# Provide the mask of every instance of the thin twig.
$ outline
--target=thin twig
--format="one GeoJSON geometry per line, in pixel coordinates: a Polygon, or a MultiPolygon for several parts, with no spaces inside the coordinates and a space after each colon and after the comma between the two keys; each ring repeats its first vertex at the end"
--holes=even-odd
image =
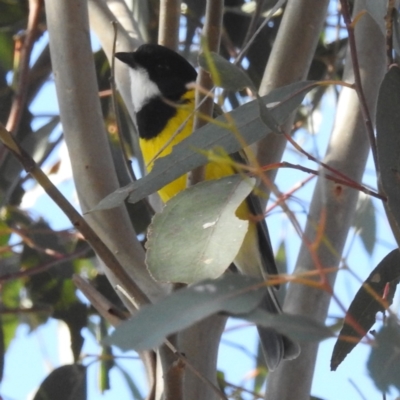
{"type": "Polygon", "coordinates": [[[178,350],[170,341],[166,340],[164,343],[174,354],[177,357],[185,363],[188,369],[190,369],[193,374],[197,377],[204,383],[211,388],[218,397],[224,400],[228,400],[224,393],[207,378],[200,373],[190,362],[185,356],[181,354],[178,350]]]}
{"type": "Polygon", "coordinates": [[[0,277],[0,283],[17,279],[22,278],[33,276],[37,274],[42,273],[62,263],[74,260],[78,258],[83,257],[89,253],[91,249],[88,247],[63,256],[62,256],[43,264],[36,267],[31,268],[20,271],[10,273],[6,274],[2,274],[0,277]]]}
{"type": "MultiPolygon", "coordinates": [[[[20,36],[19,41],[20,50],[15,52],[14,56],[15,72],[13,82],[15,93],[6,125],[8,131],[10,131],[14,136],[18,130],[26,103],[28,89],[29,71],[29,63],[33,45],[37,36],[39,19],[43,6],[43,0],[29,0],[29,9],[28,22],[25,36],[20,36]]],[[[6,153],[6,149],[2,146],[0,149],[0,165],[4,164],[6,153]]]]}
{"type": "Polygon", "coordinates": [[[29,66],[29,62],[33,45],[37,37],[39,20],[43,7],[43,0],[29,0],[29,11],[27,28],[25,37],[23,40],[18,67],[16,74],[16,92],[12,104],[11,109],[7,123],[7,130],[15,134],[18,129],[21,119],[23,110],[25,105],[28,88],[29,66]]]}
{"type": "MultiPolygon", "coordinates": [[[[387,200],[385,196],[375,192],[370,191],[366,188],[362,186],[357,182],[353,180],[339,171],[325,163],[319,160],[306,151],[299,145],[293,140],[291,136],[285,133],[286,138],[297,150],[303,154],[309,159],[315,162],[331,172],[338,176],[342,181],[341,183],[347,186],[352,187],[356,189],[364,192],[370,195],[378,198],[385,201],[387,200]]],[[[337,181],[329,175],[328,179],[337,181]]]]}
{"type": "Polygon", "coordinates": [[[279,0],[269,12],[267,16],[264,20],[263,22],[254,33],[244,46],[235,60],[234,63],[236,65],[240,64],[240,63],[246,55],[249,48],[254,41],[258,35],[266,25],[272,18],[276,11],[280,8],[285,4],[287,0],[279,0]]]}
{"type": "MultiPolygon", "coordinates": [[[[330,174],[323,174],[324,178],[325,178],[334,182],[354,189],[360,191],[364,192],[366,194],[386,202],[387,201],[387,197],[372,190],[371,190],[364,186],[352,180],[348,179],[342,179],[330,174]]],[[[316,176],[320,176],[322,175],[320,171],[315,170],[296,164],[297,165],[287,162],[283,161],[283,162],[270,165],[261,169],[268,170],[278,168],[290,168],[295,169],[309,173],[310,173],[316,176]]]]}
{"type": "Polygon", "coordinates": [[[253,396],[253,398],[258,399],[264,399],[264,395],[262,395],[259,393],[252,391],[240,386],[234,384],[225,380],[224,379],[224,384],[235,389],[245,393],[247,393],[253,396]]]}
{"type": "Polygon", "coordinates": [[[281,202],[286,200],[292,197],[295,192],[306,185],[310,180],[314,178],[314,175],[311,175],[302,181],[297,183],[288,191],[284,193],[282,197],[278,198],[272,205],[266,208],[265,214],[269,214],[273,209],[280,205],[281,202]]]}
{"type": "Polygon", "coordinates": [[[136,181],[136,177],[133,170],[126,148],[126,144],[122,134],[121,121],[119,111],[117,105],[117,93],[115,81],[115,55],[117,39],[118,29],[118,21],[112,21],[112,25],[114,30],[114,37],[112,50],[111,65],[111,74],[110,78],[111,92],[111,101],[112,107],[116,122],[117,128],[117,133],[119,144],[122,154],[127,172],[131,179],[131,181],[136,181]]]}
{"type": "Polygon", "coordinates": [[[75,285],[85,296],[90,302],[93,307],[98,311],[100,315],[114,327],[118,326],[121,322],[127,319],[129,315],[121,310],[113,304],[96,289],[87,281],[78,274],[74,274],[72,278],[75,285]]]}
{"type": "Polygon", "coordinates": [[[245,37],[243,41],[243,45],[246,45],[252,38],[254,34],[263,9],[264,4],[265,0],[256,0],[256,7],[254,11],[248,28],[245,37]]]}
{"type": "Polygon", "coordinates": [[[41,305],[39,306],[35,306],[27,308],[20,308],[22,307],[14,308],[6,308],[0,307],[0,315],[19,314],[41,313],[52,314],[54,310],[52,306],[41,305]]]}

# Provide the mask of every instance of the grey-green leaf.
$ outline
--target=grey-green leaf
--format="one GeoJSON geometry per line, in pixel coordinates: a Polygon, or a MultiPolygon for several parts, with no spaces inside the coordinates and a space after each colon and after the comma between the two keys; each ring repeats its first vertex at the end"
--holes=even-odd
{"type": "Polygon", "coordinates": [[[251,88],[255,93],[256,91],[252,82],[245,72],[215,52],[209,52],[210,61],[208,60],[206,55],[202,52],[199,56],[199,65],[205,70],[211,73],[213,69],[210,64],[211,63],[215,68],[219,76],[213,78],[214,84],[223,88],[234,91],[238,91],[246,87],[251,88]]]}
{"type": "Polygon", "coordinates": [[[373,252],[376,240],[376,223],[375,210],[374,206],[370,197],[361,192],[360,191],[355,215],[354,226],[361,239],[364,246],[370,256],[373,252]]]}
{"type": "Polygon", "coordinates": [[[151,275],[158,281],[192,284],[201,280],[218,278],[232,263],[240,248],[248,228],[248,221],[242,220],[236,217],[235,213],[238,207],[251,192],[255,184],[255,178],[245,179],[239,175],[233,175],[218,180],[206,181],[191,187],[172,198],[166,205],[163,211],[155,216],[148,232],[146,263],[151,275]]]}
{"type": "Polygon", "coordinates": [[[363,0],[364,6],[366,10],[371,16],[375,21],[381,30],[384,35],[386,35],[385,17],[387,12],[387,1],[385,0],[363,0]]]}
{"type": "Polygon", "coordinates": [[[59,367],[54,370],[44,379],[35,395],[33,400],[46,400],[50,399],[67,400],[87,400],[86,367],[78,364],[72,364],[59,367]]]}
{"type": "Polygon", "coordinates": [[[396,318],[389,317],[387,326],[382,327],[376,336],[376,342],[372,349],[367,365],[370,374],[376,386],[383,392],[387,392],[390,386],[394,386],[398,389],[400,389],[400,327],[395,319],[396,318]]]}
{"type": "Polygon", "coordinates": [[[400,204],[400,68],[394,65],[386,74],[381,85],[378,96],[376,124],[377,136],[378,161],[380,169],[382,187],[388,199],[387,204],[398,226],[400,226],[400,209],[398,205],[400,204]]]}
{"type": "MultiPolygon", "coordinates": [[[[125,200],[134,203],[157,191],[168,183],[188,172],[208,162],[207,156],[198,149],[209,150],[222,147],[229,155],[241,149],[241,144],[230,130],[213,124],[208,124],[195,132],[189,137],[175,146],[170,154],[155,161],[152,171],[141,179],[115,191],[100,202],[92,211],[112,208],[118,206],[125,200]]],[[[282,124],[301,103],[306,94],[318,84],[308,81],[306,82],[298,82],[275,90],[262,98],[265,104],[273,104],[280,102],[277,106],[270,110],[277,123],[282,124]]],[[[249,145],[263,138],[272,131],[260,120],[258,101],[254,100],[229,113],[241,135],[242,139],[249,145]]],[[[217,119],[226,123],[225,117],[221,116],[217,119]]]]}
{"type": "Polygon", "coordinates": [[[134,349],[138,351],[154,348],[160,345],[168,335],[182,330],[203,319],[216,313],[224,311],[230,313],[241,314],[249,312],[258,306],[265,294],[267,289],[260,285],[260,281],[250,277],[238,274],[228,274],[216,280],[207,280],[186,288],[174,292],[159,302],[153,305],[144,306],[134,317],[118,326],[111,336],[105,340],[107,344],[115,344],[123,350],[134,349]]]}

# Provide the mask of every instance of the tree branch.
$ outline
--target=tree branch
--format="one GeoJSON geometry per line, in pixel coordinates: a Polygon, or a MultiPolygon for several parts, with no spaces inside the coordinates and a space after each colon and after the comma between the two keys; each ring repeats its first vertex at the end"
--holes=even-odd
{"type": "MultiPolygon", "coordinates": [[[[51,56],[62,123],[71,160],[74,179],[83,213],[89,210],[108,194],[118,189],[119,185],[112,159],[107,136],[102,118],[89,35],[87,4],[84,0],[71,0],[67,2],[57,2],[46,0],[46,6],[51,56]]],[[[98,235],[116,257],[133,281],[153,300],[160,297],[163,292],[160,286],[149,276],[144,263],[144,251],[131,225],[125,205],[112,210],[93,213],[85,217],[98,235]]],[[[105,271],[114,284],[118,283],[125,287],[124,281],[118,281],[107,266],[105,271]]],[[[111,25],[109,25],[111,47],[113,38],[111,25]]],[[[130,293],[134,298],[137,293],[130,293]]]]}
{"type": "MultiPolygon", "coordinates": [[[[320,175],[315,189],[304,236],[308,242],[313,241],[317,234],[318,221],[322,213],[326,216],[324,236],[329,245],[320,244],[316,251],[320,264],[330,268],[338,266],[348,232],[352,222],[358,197],[358,191],[328,181],[320,175]]],[[[365,136],[365,125],[357,94],[354,90],[343,88],[340,95],[335,123],[325,159],[326,163],[357,182],[361,180],[369,151],[369,143],[365,136]]],[[[385,46],[383,34],[372,18],[366,15],[358,23],[355,30],[355,36],[358,59],[362,73],[362,82],[368,107],[372,115],[375,115],[377,92],[385,71],[385,46]]],[[[293,361],[284,363],[274,372],[269,375],[267,400],[292,400],[294,389],[298,400],[309,399],[310,391],[318,345],[317,343],[303,344],[300,357],[293,361]]],[[[288,291],[284,311],[291,313],[312,316],[321,322],[325,321],[331,296],[327,292],[296,284],[290,284],[288,291]]],[[[315,270],[315,265],[307,247],[303,242],[297,262],[295,273],[315,270]]],[[[351,55],[348,50],[344,75],[347,81],[353,81],[354,77],[351,61],[351,55]]],[[[327,278],[332,287],[337,274],[331,272],[327,278]]],[[[354,15],[360,11],[362,2],[356,1],[354,15]]]]}
{"type": "MultiPolygon", "coordinates": [[[[224,2],[221,0],[208,0],[206,6],[205,22],[202,31],[202,38],[206,51],[219,53],[220,44],[221,38],[223,10],[224,2]]],[[[197,86],[202,88],[202,90],[196,90],[196,109],[198,112],[195,116],[193,130],[197,130],[207,123],[209,122],[199,116],[201,114],[213,118],[214,103],[214,99],[210,97],[205,98],[205,92],[211,91],[214,86],[210,74],[202,68],[200,68],[197,80],[197,86]]],[[[189,185],[194,185],[204,180],[204,165],[195,169],[188,174],[188,179],[189,185]]]]}
{"type": "MultiPolygon", "coordinates": [[[[310,0],[288,0],[278,33],[260,87],[260,95],[264,95],[274,89],[306,78],[318,42],[319,36],[325,22],[325,17],[329,1],[325,0],[316,1],[310,0]],[[296,62],[289,61],[296,60],[296,62]]],[[[259,165],[273,164],[281,160],[287,142],[282,136],[271,133],[257,144],[257,156],[259,165]]],[[[293,117],[289,119],[282,129],[286,132],[290,132],[293,124],[293,117]]],[[[268,175],[271,181],[275,179],[276,171],[270,171],[268,175]]],[[[262,189],[269,193],[268,188],[264,187],[262,189]]]]}
{"type": "Polygon", "coordinates": [[[180,16],[181,0],[161,0],[160,3],[159,32],[158,30],[158,43],[173,50],[177,51],[178,49],[180,16]]]}

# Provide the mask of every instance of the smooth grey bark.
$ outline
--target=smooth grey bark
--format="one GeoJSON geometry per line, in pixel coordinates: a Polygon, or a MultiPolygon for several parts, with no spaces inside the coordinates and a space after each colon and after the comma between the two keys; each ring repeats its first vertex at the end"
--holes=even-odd
{"type": "MultiPolygon", "coordinates": [[[[329,248],[322,242],[316,251],[321,265],[330,268],[338,266],[349,229],[352,223],[358,196],[358,191],[330,182],[319,176],[313,196],[304,236],[312,243],[316,235],[316,228],[322,212],[326,213],[324,237],[330,244],[329,248]]],[[[370,147],[356,91],[342,87],[339,99],[334,127],[324,161],[357,182],[361,181],[370,147]]],[[[365,15],[357,22],[355,30],[358,57],[361,71],[362,83],[371,115],[374,120],[378,90],[384,74],[386,63],[384,38],[380,29],[369,15],[365,15]]],[[[295,400],[305,400],[309,398],[318,347],[316,343],[302,344],[302,351],[299,358],[293,361],[284,363],[269,376],[267,400],[292,400],[295,392],[295,400]]],[[[327,314],[330,298],[329,293],[298,284],[291,284],[288,289],[284,310],[289,313],[311,316],[324,323],[327,314]]],[[[315,270],[315,265],[307,247],[302,244],[296,266],[295,273],[315,270]]],[[[344,78],[347,82],[354,83],[354,77],[349,51],[346,58],[344,78]]],[[[360,1],[355,1],[354,16],[361,11],[360,1]]],[[[334,285],[336,274],[331,272],[328,276],[330,284],[334,285]]],[[[326,360],[326,369],[329,370],[329,360],[326,360]]]]}
{"type": "MultiPolygon", "coordinates": [[[[320,34],[324,26],[329,0],[288,0],[278,33],[259,89],[260,95],[264,95],[276,88],[284,86],[294,82],[306,79],[318,42],[320,34]]],[[[280,135],[271,133],[257,144],[257,158],[260,165],[272,164],[280,161],[286,146],[286,139],[280,135]]],[[[283,128],[286,132],[290,133],[294,118],[290,118],[283,128]]],[[[272,182],[275,178],[277,170],[272,170],[267,173],[272,182]]],[[[269,192],[267,187],[265,192],[269,192]]]]}
{"type": "MultiPolygon", "coordinates": [[[[118,181],[112,160],[106,131],[103,122],[99,99],[93,59],[90,42],[87,4],[86,0],[53,1],[45,0],[46,7],[52,64],[64,133],[70,156],[75,183],[81,207],[84,212],[92,208],[104,197],[118,188],[118,181]]],[[[110,210],[88,214],[86,219],[99,236],[114,253],[119,261],[133,279],[151,299],[158,299],[163,292],[160,287],[149,275],[144,263],[144,251],[132,227],[125,207],[123,206],[110,210]]],[[[106,272],[113,283],[117,282],[107,267],[106,272]]],[[[123,286],[124,282],[118,282],[123,286]]]]}
{"type": "MultiPolygon", "coordinates": [[[[217,387],[217,365],[218,351],[222,333],[224,331],[227,318],[219,315],[215,315],[179,333],[179,347],[184,353],[187,358],[197,370],[217,387]]],[[[213,400],[221,399],[216,393],[189,370],[186,368],[184,379],[184,385],[183,389],[184,399],[213,400]]]]}

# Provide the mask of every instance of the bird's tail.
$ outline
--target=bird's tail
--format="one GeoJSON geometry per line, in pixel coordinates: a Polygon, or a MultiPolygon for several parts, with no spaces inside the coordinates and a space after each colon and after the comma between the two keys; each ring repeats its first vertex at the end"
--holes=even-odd
{"type": "MultiPolygon", "coordinates": [[[[258,331],[262,348],[268,369],[272,371],[276,369],[282,360],[290,360],[296,358],[300,352],[300,346],[295,342],[271,328],[257,326],[258,331]]],[[[276,314],[281,312],[280,307],[275,295],[273,288],[269,288],[267,295],[264,298],[261,304],[261,308],[267,312],[276,314]]]]}

